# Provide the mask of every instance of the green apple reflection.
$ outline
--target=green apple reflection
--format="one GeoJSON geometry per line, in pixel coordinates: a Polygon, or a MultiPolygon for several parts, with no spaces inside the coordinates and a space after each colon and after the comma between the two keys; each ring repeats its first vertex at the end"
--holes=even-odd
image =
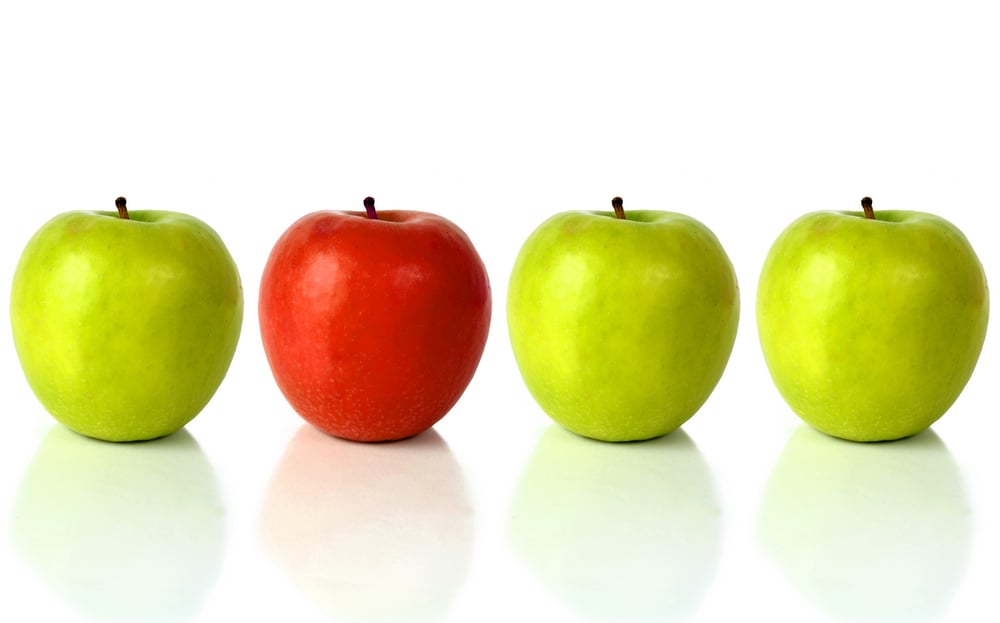
{"type": "Polygon", "coordinates": [[[11,537],[20,556],[36,569],[43,581],[71,608],[94,620],[150,621],[188,620],[199,610],[220,569],[223,547],[224,513],[214,472],[199,445],[186,430],[152,441],[114,445],[79,435],[60,425],[50,428],[25,474],[15,501],[11,537]]]}
{"type": "Polygon", "coordinates": [[[717,566],[721,528],[721,513],[710,471],[696,447],[681,429],[659,439],[637,443],[613,444],[579,437],[554,424],[543,434],[519,481],[511,509],[510,536],[515,552],[536,572],[545,588],[579,614],[594,620],[685,620],[694,615],[717,566]]]}
{"type": "Polygon", "coordinates": [[[390,620],[416,621],[439,620],[447,611],[469,567],[472,538],[472,513],[464,480],[458,464],[440,435],[432,430],[404,441],[374,444],[346,441],[325,434],[304,423],[290,442],[268,486],[260,519],[260,536],[263,548],[287,573],[290,579],[317,607],[333,618],[369,621],[390,620]]]}
{"type": "Polygon", "coordinates": [[[775,467],[767,485],[759,517],[759,542],[793,585],[824,612],[844,620],[935,620],[947,607],[952,594],[965,569],[970,548],[970,512],[959,470],[940,438],[932,431],[891,443],[862,444],[833,439],[803,424],[795,431],[775,467]]]}

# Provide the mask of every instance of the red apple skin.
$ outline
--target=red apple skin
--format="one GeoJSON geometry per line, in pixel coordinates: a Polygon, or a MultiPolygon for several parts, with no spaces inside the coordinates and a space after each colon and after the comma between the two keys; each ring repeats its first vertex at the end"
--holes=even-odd
{"type": "Polygon", "coordinates": [[[379,212],[376,219],[367,218],[364,212],[317,211],[300,218],[276,241],[262,274],[258,312],[264,350],[276,382],[289,403],[301,417],[329,435],[357,441],[390,441],[414,436],[430,428],[455,405],[475,373],[488,337],[492,306],[490,286],[485,266],[467,235],[451,221],[431,213],[391,210],[379,212]]]}

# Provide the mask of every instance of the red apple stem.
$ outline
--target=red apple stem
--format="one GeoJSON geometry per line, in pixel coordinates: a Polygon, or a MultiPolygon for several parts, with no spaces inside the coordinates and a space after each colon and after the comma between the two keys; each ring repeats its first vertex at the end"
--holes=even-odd
{"type": "Polygon", "coordinates": [[[866,219],[875,219],[874,211],[872,206],[873,202],[871,197],[867,197],[862,198],[861,203],[866,219]]]}
{"type": "Polygon", "coordinates": [[[626,218],[623,206],[623,199],[620,197],[614,197],[611,202],[615,213],[616,218],[620,219],[625,220],[626,218]]]}
{"type": "Polygon", "coordinates": [[[123,197],[118,197],[115,201],[115,205],[118,211],[118,215],[120,219],[129,220],[129,215],[126,206],[126,199],[123,197]]]}
{"type": "Polygon", "coordinates": [[[369,196],[365,198],[363,202],[365,207],[368,219],[377,220],[377,214],[375,208],[375,202],[373,198],[369,196]]]}

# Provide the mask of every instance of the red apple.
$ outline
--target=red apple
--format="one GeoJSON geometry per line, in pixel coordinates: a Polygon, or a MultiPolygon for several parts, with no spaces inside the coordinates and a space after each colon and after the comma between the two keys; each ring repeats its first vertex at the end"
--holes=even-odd
{"type": "Polygon", "coordinates": [[[259,318],[264,349],[275,380],[289,403],[304,419],[328,434],[357,441],[389,441],[413,436],[430,428],[454,406],[475,373],[488,335],[491,313],[491,292],[485,267],[469,238],[457,225],[438,215],[413,211],[375,211],[373,198],[365,198],[366,212],[322,211],[306,215],[293,224],[274,245],[262,275],[259,296],[259,318]]]}

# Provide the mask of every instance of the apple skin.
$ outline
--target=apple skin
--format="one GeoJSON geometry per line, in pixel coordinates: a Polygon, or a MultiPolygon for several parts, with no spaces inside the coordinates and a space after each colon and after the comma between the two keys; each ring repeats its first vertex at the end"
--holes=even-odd
{"type": "Polygon", "coordinates": [[[706,226],[689,216],[672,212],[632,210],[621,220],[609,212],[572,211],[556,214],[545,221],[525,240],[510,274],[507,303],[507,319],[512,350],[526,386],[540,407],[556,422],[579,435],[605,441],[633,441],[659,437],[677,429],[703,405],[722,376],[734,344],[739,319],[739,292],[735,271],[720,242],[706,226]]]}
{"type": "Polygon", "coordinates": [[[907,211],[880,211],[873,220],[858,212],[823,211],[806,214],[789,225],[774,242],[762,266],[757,293],[757,324],[762,351],[775,385],[786,402],[801,419],[826,434],[854,441],[884,441],[909,437],[929,427],[951,407],[972,375],[985,339],[989,313],[989,295],[984,269],[966,237],[952,224],[936,215],[907,211]]]}
{"type": "Polygon", "coordinates": [[[10,302],[10,314],[15,347],[27,380],[42,405],[62,424],[83,435],[109,441],[138,441],[173,434],[195,417],[211,399],[228,371],[240,335],[243,312],[243,293],[238,269],[218,234],[198,218],[177,212],[132,210],[127,220],[112,212],[76,211],[60,214],[43,225],[27,243],[14,274],[10,302]]]}
{"type": "Polygon", "coordinates": [[[388,210],[371,219],[362,212],[319,211],[299,218],[276,242],[266,264],[260,284],[259,317],[263,346],[275,380],[290,405],[302,418],[330,435],[356,441],[390,441],[414,436],[430,428],[454,406],[473,377],[486,344],[491,316],[491,293],[486,269],[469,238],[457,225],[438,215],[416,211],[388,210]]]}

